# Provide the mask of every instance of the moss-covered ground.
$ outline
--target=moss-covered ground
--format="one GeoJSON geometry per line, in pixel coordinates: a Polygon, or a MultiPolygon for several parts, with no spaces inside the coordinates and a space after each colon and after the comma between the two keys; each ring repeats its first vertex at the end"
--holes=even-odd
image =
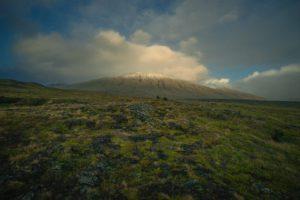
{"type": "Polygon", "coordinates": [[[300,104],[294,103],[219,101],[178,102],[170,100],[133,98],[110,96],[93,92],[69,91],[45,88],[37,85],[16,83],[12,81],[2,81],[0,87],[0,199],[300,199],[300,104]]]}

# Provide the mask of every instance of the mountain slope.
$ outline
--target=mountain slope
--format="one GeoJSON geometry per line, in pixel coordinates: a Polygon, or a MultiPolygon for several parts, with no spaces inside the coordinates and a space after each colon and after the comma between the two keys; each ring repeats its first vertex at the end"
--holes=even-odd
{"type": "Polygon", "coordinates": [[[215,89],[200,85],[190,82],[182,80],[173,79],[159,74],[148,74],[136,73],[123,76],[114,77],[108,78],[102,78],[95,80],[64,86],[64,88],[71,89],[90,90],[103,92],[111,94],[132,96],[153,97],[157,96],[170,98],[175,99],[254,99],[256,100],[263,99],[257,96],[233,90],[229,89],[215,89]]]}

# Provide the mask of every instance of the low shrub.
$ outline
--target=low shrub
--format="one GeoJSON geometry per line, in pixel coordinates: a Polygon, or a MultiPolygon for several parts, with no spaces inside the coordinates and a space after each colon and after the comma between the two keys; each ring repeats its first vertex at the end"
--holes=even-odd
{"type": "Polygon", "coordinates": [[[271,134],[271,138],[275,141],[278,142],[282,142],[283,140],[283,138],[284,134],[282,130],[277,129],[271,134]]]}

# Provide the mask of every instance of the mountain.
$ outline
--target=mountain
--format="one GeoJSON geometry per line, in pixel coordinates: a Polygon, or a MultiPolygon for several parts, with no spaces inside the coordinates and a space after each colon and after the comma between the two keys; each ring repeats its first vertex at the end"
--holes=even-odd
{"type": "Polygon", "coordinates": [[[254,95],[245,93],[230,89],[226,88],[219,89],[215,89],[204,86],[194,83],[182,80],[174,79],[160,74],[148,73],[134,73],[128,75],[106,78],[102,78],[85,82],[62,86],[62,88],[69,89],[89,90],[102,92],[110,94],[119,95],[131,96],[146,97],[165,97],[173,99],[252,99],[259,100],[263,98],[254,95]]]}

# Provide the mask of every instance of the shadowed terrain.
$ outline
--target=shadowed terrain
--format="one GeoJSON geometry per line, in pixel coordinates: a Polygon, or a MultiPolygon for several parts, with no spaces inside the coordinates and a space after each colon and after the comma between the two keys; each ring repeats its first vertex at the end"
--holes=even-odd
{"type": "Polygon", "coordinates": [[[300,103],[256,101],[224,100],[180,101],[114,96],[93,92],[49,88],[33,83],[24,83],[11,80],[0,80],[0,196],[4,199],[245,199],[298,199],[300,195],[299,190],[300,142],[299,138],[300,128],[300,103]]]}

